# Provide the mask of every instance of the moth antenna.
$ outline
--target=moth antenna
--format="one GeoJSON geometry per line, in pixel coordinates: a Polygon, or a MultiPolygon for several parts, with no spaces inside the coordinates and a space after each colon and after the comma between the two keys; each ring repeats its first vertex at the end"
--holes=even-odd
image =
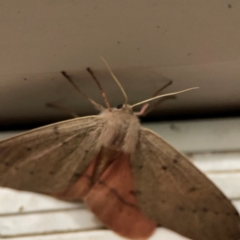
{"type": "MultiPolygon", "coordinates": [[[[151,109],[149,110],[150,103],[145,103],[142,107],[140,111],[135,113],[136,116],[145,116],[149,111],[150,113],[151,109]]],[[[169,82],[155,92],[152,96],[153,97],[157,96],[158,94],[173,83],[171,79],[169,82]]],[[[159,101],[163,102],[161,100],[165,100],[163,99],[162,99],[160,100],[159,101]]],[[[156,103],[158,104],[160,102],[156,103]]],[[[153,110],[153,107],[152,108],[153,110]]]]}
{"type": "Polygon", "coordinates": [[[119,87],[125,99],[124,105],[127,105],[128,103],[128,98],[126,93],[124,89],[117,78],[112,71],[107,61],[102,57],[100,57],[102,61],[103,61],[112,77],[115,81],[119,87]]]}
{"type": "Polygon", "coordinates": [[[200,88],[198,87],[195,87],[191,88],[180,91],[172,93],[165,94],[154,97],[151,98],[140,102],[135,104],[131,105],[132,108],[139,105],[152,101],[156,99],[168,96],[175,95],[188,91],[200,88]]]}
{"type": "Polygon", "coordinates": [[[79,87],[75,84],[69,75],[64,71],[61,72],[62,74],[70,83],[81,95],[94,105],[97,109],[101,111],[104,110],[104,107],[97,103],[92,99],[82,92],[79,87]]]}
{"type": "Polygon", "coordinates": [[[100,83],[96,77],[93,72],[90,68],[87,68],[87,70],[90,74],[96,83],[100,91],[106,105],[109,111],[111,112],[112,110],[108,100],[106,94],[103,89],[100,83]]]}

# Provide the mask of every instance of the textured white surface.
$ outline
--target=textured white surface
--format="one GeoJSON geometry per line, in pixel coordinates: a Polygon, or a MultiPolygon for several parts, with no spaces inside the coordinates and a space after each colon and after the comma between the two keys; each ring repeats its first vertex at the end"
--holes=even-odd
{"type": "MultiPolygon", "coordinates": [[[[0,188],[0,237],[4,238],[10,237],[15,240],[55,240],[59,239],[68,240],[82,239],[91,240],[118,240],[122,239],[110,231],[106,230],[99,230],[104,226],[87,210],[83,204],[76,204],[59,201],[42,195],[23,192],[0,188]]],[[[240,137],[240,131],[237,130],[239,123],[239,119],[231,119],[227,120],[189,122],[180,122],[159,124],[148,124],[149,127],[162,134],[172,144],[179,149],[183,149],[188,153],[190,158],[197,167],[207,174],[207,175],[233,202],[233,203],[240,212],[240,155],[238,141],[240,137]],[[219,144],[224,151],[220,151],[219,144]],[[199,134],[199,143],[197,137],[199,134]]],[[[163,239],[166,240],[181,240],[185,239],[170,231],[163,229],[158,229],[151,240],[163,239]]],[[[2,139],[13,134],[8,134],[2,135],[2,139]]]]}

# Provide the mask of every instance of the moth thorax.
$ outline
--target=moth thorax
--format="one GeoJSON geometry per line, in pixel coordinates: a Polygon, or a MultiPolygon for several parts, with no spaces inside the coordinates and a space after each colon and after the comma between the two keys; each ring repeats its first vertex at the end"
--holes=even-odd
{"type": "Polygon", "coordinates": [[[120,108],[122,111],[122,112],[130,114],[133,114],[133,110],[131,106],[129,105],[122,105],[122,107],[120,108]]]}
{"type": "Polygon", "coordinates": [[[103,114],[104,119],[105,117],[106,123],[101,135],[101,139],[104,147],[110,148],[130,154],[134,152],[137,143],[140,126],[139,121],[137,117],[131,114],[125,113],[120,111],[118,112],[111,112],[107,114],[103,114]]]}

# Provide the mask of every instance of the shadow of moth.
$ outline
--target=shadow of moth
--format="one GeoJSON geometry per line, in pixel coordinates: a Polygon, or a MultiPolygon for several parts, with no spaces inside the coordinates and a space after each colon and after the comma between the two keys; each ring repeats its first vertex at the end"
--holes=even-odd
{"type": "Polygon", "coordinates": [[[88,70],[98,85],[106,104],[107,109],[98,104],[82,92],[64,71],[63,74],[85,98],[89,100],[101,113],[96,116],[80,117],[38,128],[0,142],[0,186],[15,189],[45,194],[68,201],[76,201],[83,200],[89,208],[108,228],[129,239],[146,239],[150,237],[157,226],[168,228],[184,236],[194,240],[240,240],[240,219],[238,213],[231,203],[216,186],[185,157],[155,133],[141,126],[137,115],[133,111],[133,107],[144,103],[139,115],[143,115],[148,106],[148,102],[158,98],[177,94],[191,89],[175,93],[158,96],[133,105],[129,105],[127,95],[105,60],[103,59],[108,69],[124,95],[125,101],[123,105],[112,109],[100,84],[90,69],[88,70]]]}

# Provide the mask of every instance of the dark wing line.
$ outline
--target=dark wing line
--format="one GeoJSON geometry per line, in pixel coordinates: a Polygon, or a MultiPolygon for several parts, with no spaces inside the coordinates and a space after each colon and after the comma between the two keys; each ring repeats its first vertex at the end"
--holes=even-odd
{"type": "MultiPolygon", "coordinates": [[[[51,153],[52,152],[57,150],[65,144],[69,142],[69,141],[74,139],[81,134],[76,134],[70,137],[66,140],[65,139],[63,144],[63,142],[58,142],[56,146],[52,146],[49,150],[48,148],[47,151],[43,152],[39,152],[39,154],[34,154],[30,159],[29,158],[27,162],[25,161],[21,163],[20,162],[19,168],[21,168],[21,166],[25,166],[23,165],[30,163],[28,162],[36,161],[36,159],[43,157],[51,153]]],[[[74,152],[76,149],[75,147],[74,152]]]]}
{"type": "Polygon", "coordinates": [[[99,118],[99,116],[97,115],[92,115],[90,116],[82,117],[78,117],[76,118],[63,121],[62,121],[55,123],[49,124],[45,126],[43,126],[22,132],[23,133],[19,133],[14,136],[0,141],[0,145],[1,144],[8,141],[12,140],[16,138],[22,137],[38,131],[41,130],[47,129],[51,127],[58,126],[63,124],[67,124],[77,122],[80,120],[83,120],[93,118],[99,118]]]}
{"type": "MultiPolygon", "coordinates": [[[[145,133],[150,134],[151,134],[159,140],[160,140],[162,145],[164,147],[160,149],[157,143],[146,138],[148,140],[148,144],[154,145],[154,146],[161,154],[160,160],[158,156],[158,161],[161,161],[166,166],[172,168],[172,170],[175,170],[182,174],[181,175],[185,177],[188,182],[192,182],[198,180],[195,178],[195,174],[200,174],[198,175],[204,178],[199,182],[194,182],[197,184],[203,184],[203,181],[205,186],[204,187],[217,189],[220,195],[227,199],[226,197],[209,178],[196,167],[183,153],[181,153],[163,139],[157,134],[154,132],[146,128],[141,128],[141,131],[145,131],[145,133]],[[169,152],[165,152],[164,149],[166,146],[171,150],[172,154],[173,155],[168,155],[169,152]],[[193,171],[194,169],[194,173],[188,172],[185,171],[187,167],[190,167],[193,171]],[[182,164],[183,162],[184,166],[178,164],[180,160],[178,159],[183,159],[182,164]]],[[[171,172],[167,171],[166,172],[169,176],[173,177],[175,182],[177,183],[179,182],[175,180],[175,176],[172,176],[171,172]]],[[[182,189],[184,193],[188,193],[188,189],[182,189]]],[[[179,187],[179,184],[175,185],[179,187]]],[[[181,187],[185,187],[184,185],[181,187]]]]}

